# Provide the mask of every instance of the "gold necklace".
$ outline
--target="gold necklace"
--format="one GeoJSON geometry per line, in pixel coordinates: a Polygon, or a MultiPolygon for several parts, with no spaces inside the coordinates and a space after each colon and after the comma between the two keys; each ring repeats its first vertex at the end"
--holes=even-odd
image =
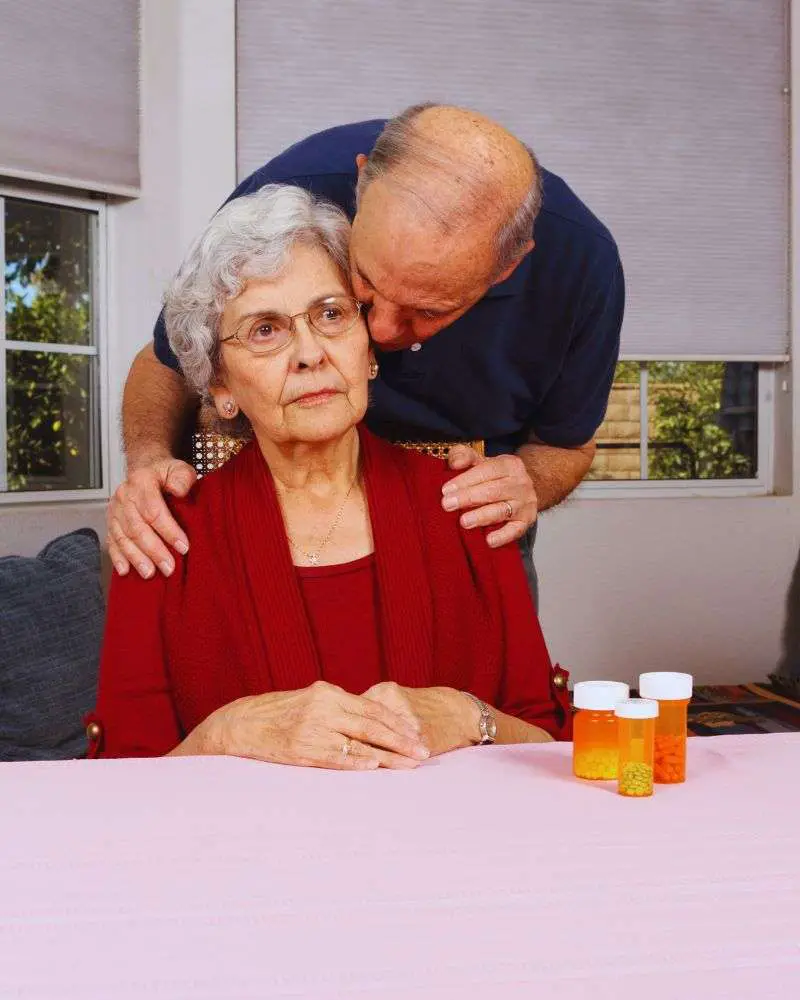
{"type": "Polygon", "coordinates": [[[328,531],[314,552],[305,550],[299,546],[289,533],[287,528],[287,537],[291,547],[304,558],[307,560],[310,566],[318,566],[320,557],[323,550],[330,540],[336,529],[339,525],[343,516],[345,508],[356,482],[358,475],[358,469],[330,526],[328,531]]]}

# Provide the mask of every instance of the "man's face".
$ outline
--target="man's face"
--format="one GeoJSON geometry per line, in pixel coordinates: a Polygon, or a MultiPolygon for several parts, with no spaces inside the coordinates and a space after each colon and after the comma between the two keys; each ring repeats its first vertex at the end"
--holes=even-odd
{"type": "Polygon", "coordinates": [[[434,217],[421,206],[417,210],[391,186],[374,181],[365,191],[354,222],[350,254],[352,283],[355,296],[370,307],[367,318],[372,340],[384,350],[400,350],[425,341],[455,321],[483,296],[492,283],[494,257],[490,239],[482,226],[476,226],[474,232],[461,232],[457,237],[444,233],[434,217]]]}

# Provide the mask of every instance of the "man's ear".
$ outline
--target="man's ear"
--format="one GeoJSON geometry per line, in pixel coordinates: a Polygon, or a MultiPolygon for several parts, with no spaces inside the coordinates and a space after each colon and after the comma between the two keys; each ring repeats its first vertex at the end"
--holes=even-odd
{"type": "Polygon", "coordinates": [[[358,172],[360,174],[366,163],[368,158],[366,154],[360,153],[356,155],[356,160],[355,160],[358,172]]]}
{"type": "Polygon", "coordinates": [[[509,277],[519,265],[527,254],[534,250],[535,244],[533,240],[529,240],[525,246],[524,250],[517,259],[504,270],[501,274],[496,277],[492,283],[494,285],[501,283],[509,277]]]}

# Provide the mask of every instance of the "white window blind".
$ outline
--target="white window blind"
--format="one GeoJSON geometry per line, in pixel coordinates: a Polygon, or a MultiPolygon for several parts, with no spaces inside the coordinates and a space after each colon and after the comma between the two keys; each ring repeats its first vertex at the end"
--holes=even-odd
{"type": "Polygon", "coordinates": [[[784,0],[451,0],[436,4],[423,0],[268,0],[238,0],[238,163],[242,177],[303,136],[335,124],[390,115],[419,100],[440,100],[475,107],[498,119],[530,144],[547,168],[561,175],[615,234],[626,271],[629,294],[622,346],[626,357],[776,359],[788,351],[788,118],[787,13],[784,0]]]}
{"type": "Polygon", "coordinates": [[[138,138],[139,131],[138,62],[139,5],[137,0],[0,0],[0,175],[47,182],[103,192],[135,194],[139,186],[138,138]]]}

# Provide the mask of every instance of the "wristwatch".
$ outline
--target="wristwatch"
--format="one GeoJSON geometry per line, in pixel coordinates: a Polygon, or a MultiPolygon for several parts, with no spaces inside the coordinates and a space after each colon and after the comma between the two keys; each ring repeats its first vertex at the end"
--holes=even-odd
{"type": "Polygon", "coordinates": [[[496,720],[490,707],[484,702],[468,691],[462,692],[468,697],[479,707],[480,711],[479,728],[480,738],[474,742],[478,745],[490,745],[495,743],[497,730],[496,720]]]}

